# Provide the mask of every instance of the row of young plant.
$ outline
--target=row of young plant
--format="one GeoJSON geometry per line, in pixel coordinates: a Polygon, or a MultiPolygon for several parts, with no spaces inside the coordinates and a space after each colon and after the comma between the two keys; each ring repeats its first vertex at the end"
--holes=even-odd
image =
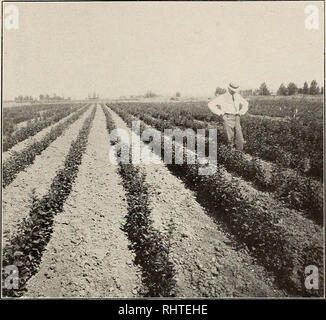
{"type": "Polygon", "coordinates": [[[39,116],[40,112],[50,110],[59,106],[62,106],[62,104],[43,104],[39,105],[28,105],[12,107],[4,107],[2,111],[3,127],[3,135],[5,136],[10,135],[14,131],[17,124],[21,122],[30,120],[35,118],[39,116]]]}
{"type": "Polygon", "coordinates": [[[307,120],[303,119],[292,119],[286,122],[282,121],[274,121],[270,119],[246,117],[243,117],[242,122],[243,132],[246,138],[245,151],[254,156],[258,156],[265,160],[274,162],[285,167],[295,169],[304,174],[321,180],[323,175],[323,122],[316,119],[307,120]]]}
{"type": "MultiPolygon", "coordinates": [[[[241,120],[246,142],[244,147],[244,151],[253,156],[257,156],[265,160],[274,162],[279,165],[297,170],[315,178],[322,179],[323,161],[323,122],[316,118],[310,118],[307,116],[285,122],[281,121],[276,121],[265,118],[254,118],[250,116],[244,116],[241,120]]],[[[146,113],[164,122],[168,122],[170,127],[176,126],[197,129],[198,127],[205,128],[212,126],[212,125],[222,127],[222,123],[221,118],[211,113],[207,107],[207,102],[187,103],[125,103],[130,106],[133,111],[142,114],[146,113]],[[201,124],[199,121],[205,121],[201,124]]],[[[222,134],[219,139],[221,143],[226,142],[222,134]]]]}
{"type": "MultiPolygon", "coordinates": [[[[248,114],[257,115],[280,118],[298,118],[310,121],[311,119],[323,120],[323,104],[322,97],[314,99],[310,96],[301,99],[295,98],[261,97],[249,97],[249,107],[248,114]]],[[[177,115],[191,119],[197,119],[203,121],[208,121],[208,122],[216,120],[218,117],[209,111],[207,107],[208,100],[204,101],[190,101],[170,102],[140,103],[143,105],[150,108],[154,105],[159,107],[157,108],[154,107],[150,112],[155,112],[159,109],[162,110],[158,115],[163,118],[169,119],[171,116],[171,109],[173,109],[177,115]]]]}
{"type": "MultiPolygon", "coordinates": [[[[280,167],[293,169],[303,175],[316,179],[320,181],[323,175],[323,125],[321,121],[317,119],[311,119],[308,121],[300,119],[291,119],[287,121],[276,121],[272,119],[255,117],[248,115],[241,117],[241,123],[246,142],[244,146],[244,152],[252,156],[274,163],[280,167]]],[[[202,122],[197,119],[191,120],[184,118],[180,118],[174,121],[175,125],[180,126],[187,127],[191,126],[195,128],[208,128],[215,127],[219,128],[221,133],[220,138],[221,144],[226,142],[222,133],[222,126],[221,119],[209,122],[202,122]]]]}
{"type": "MultiPolygon", "coordinates": [[[[49,192],[40,199],[32,195],[32,202],[31,209],[28,216],[21,224],[17,234],[3,250],[3,266],[16,266],[19,271],[19,281],[17,289],[3,288],[3,295],[13,297],[22,296],[26,290],[26,284],[30,277],[37,272],[44,251],[51,237],[55,215],[63,211],[63,206],[72,189],[72,186],[76,178],[83,155],[86,149],[89,134],[95,114],[97,108],[94,108],[91,113],[86,119],[75,141],[72,142],[68,155],[66,157],[63,168],[58,171],[52,182],[49,192]]],[[[5,281],[6,274],[2,276],[5,281]]]]}
{"type": "Polygon", "coordinates": [[[273,117],[298,117],[303,118],[312,117],[316,119],[323,119],[323,105],[322,96],[316,98],[309,96],[307,96],[300,99],[296,98],[277,97],[271,98],[265,98],[259,97],[260,98],[251,97],[249,105],[249,113],[256,115],[259,115],[273,117]]]}
{"type": "MultiPolygon", "coordinates": [[[[235,178],[229,179],[225,169],[222,165],[218,164],[216,173],[212,175],[199,175],[198,171],[201,165],[197,164],[189,165],[185,159],[182,165],[172,164],[168,166],[169,170],[184,181],[187,187],[195,191],[197,195],[197,199],[217,220],[222,221],[230,233],[234,235],[240,244],[245,244],[256,259],[261,264],[270,272],[274,274],[276,283],[291,295],[298,296],[322,296],[323,288],[316,290],[306,290],[305,285],[305,267],[309,265],[316,265],[321,271],[321,277],[323,272],[323,241],[321,228],[314,225],[307,220],[269,200],[264,193],[259,193],[252,196],[245,190],[246,186],[240,184],[240,180],[235,178]]],[[[127,110],[113,105],[109,106],[120,115],[130,128],[134,117],[127,113],[127,110]]],[[[141,133],[147,125],[141,124],[141,133]]],[[[164,142],[162,148],[160,155],[164,154],[164,142]]]]}
{"type": "MultiPolygon", "coordinates": [[[[322,125],[310,123],[311,124],[299,125],[299,120],[290,120],[285,122],[262,118],[254,118],[248,115],[241,117],[242,128],[246,141],[244,148],[244,152],[251,156],[270,162],[284,169],[294,169],[298,174],[311,178],[320,182],[322,177],[323,159],[322,125]]],[[[207,128],[216,128],[219,132],[218,140],[221,143],[227,144],[223,133],[223,126],[220,119],[214,122],[204,122],[196,119],[192,120],[184,118],[173,120],[175,126],[186,128],[190,127],[194,129],[207,128]]]]}
{"type": "MultiPolygon", "coordinates": [[[[27,125],[15,131],[10,135],[5,136],[3,139],[3,152],[7,151],[15,145],[20,142],[30,137],[35,135],[43,129],[57,122],[66,117],[77,110],[83,106],[79,104],[80,105],[74,105],[60,106],[54,107],[43,115],[42,116],[43,119],[38,121],[28,123],[27,125]]],[[[6,126],[6,123],[3,124],[6,126]]]]}
{"type": "MultiPolygon", "coordinates": [[[[128,207],[128,211],[123,229],[127,236],[130,242],[130,248],[135,254],[135,263],[141,267],[142,277],[142,281],[144,285],[143,291],[138,294],[149,297],[170,297],[174,296],[175,281],[174,277],[175,271],[172,263],[169,259],[169,240],[172,234],[173,228],[173,223],[168,228],[166,234],[162,234],[153,227],[153,222],[150,217],[149,187],[145,180],[145,175],[139,168],[131,163],[125,164],[119,162],[119,171],[126,194],[128,207]]],[[[102,106],[106,119],[107,130],[109,134],[116,128],[107,107],[102,106]]],[[[120,157],[121,153],[117,149],[117,156],[120,157]]]]}
{"type": "MultiPolygon", "coordinates": [[[[222,143],[217,146],[217,161],[225,167],[229,171],[254,184],[259,190],[272,192],[274,197],[284,203],[287,207],[302,211],[304,215],[319,224],[323,223],[323,192],[322,183],[318,182],[311,178],[286,169],[280,166],[271,163],[267,165],[258,158],[249,156],[240,151],[235,150],[231,150],[224,144],[222,143]]],[[[153,117],[144,110],[142,111],[129,105],[120,105],[116,108],[122,108],[131,114],[142,120],[147,124],[162,132],[166,129],[172,129],[170,121],[157,119],[153,117]]],[[[177,128],[191,128],[195,130],[202,128],[201,123],[195,120],[187,126],[180,126],[177,128]]],[[[218,132],[219,142],[223,139],[223,132],[218,132]]],[[[209,138],[206,136],[206,151],[209,147],[209,138]]]]}
{"type": "Polygon", "coordinates": [[[34,162],[36,156],[40,154],[55,140],[61,135],[63,134],[65,130],[85,113],[89,106],[85,106],[70,117],[68,119],[52,128],[50,132],[43,137],[40,141],[36,141],[21,151],[15,153],[7,160],[3,163],[2,182],[3,188],[7,187],[16,177],[18,173],[22,171],[34,162]]]}

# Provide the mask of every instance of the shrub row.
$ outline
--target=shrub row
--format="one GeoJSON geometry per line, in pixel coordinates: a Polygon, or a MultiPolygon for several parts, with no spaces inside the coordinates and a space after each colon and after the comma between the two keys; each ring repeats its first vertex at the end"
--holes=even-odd
{"type": "MultiPolygon", "coordinates": [[[[140,294],[150,297],[169,297],[174,296],[175,279],[174,281],[175,271],[172,264],[169,259],[169,246],[167,245],[171,230],[168,230],[168,235],[164,237],[158,230],[154,229],[152,220],[150,218],[149,193],[149,187],[145,181],[145,175],[137,167],[132,164],[125,164],[119,163],[119,173],[121,177],[126,194],[128,207],[128,211],[123,229],[127,235],[130,242],[130,249],[135,252],[135,263],[141,267],[143,283],[146,289],[140,294]]],[[[102,106],[104,112],[106,117],[108,133],[115,129],[115,125],[111,117],[107,108],[102,106]]]]}
{"type": "Polygon", "coordinates": [[[73,112],[82,107],[78,105],[76,106],[70,106],[67,108],[62,106],[58,106],[53,110],[45,115],[43,120],[38,121],[29,123],[24,127],[16,131],[11,135],[5,136],[3,140],[3,152],[6,152],[16,144],[34,135],[39,132],[43,129],[59,121],[73,112]]]}
{"type": "MultiPolygon", "coordinates": [[[[323,167],[323,131],[322,120],[309,116],[309,108],[307,108],[307,101],[304,107],[306,116],[292,119],[288,122],[276,121],[265,118],[264,119],[247,116],[243,116],[241,120],[246,142],[244,151],[254,156],[258,156],[265,160],[272,161],[286,167],[295,169],[308,175],[321,179],[323,167]]],[[[207,107],[207,102],[199,102],[183,103],[130,103],[118,104],[127,106],[134,115],[138,117],[145,114],[150,115],[168,124],[170,128],[176,126],[198,129],[198,120],[204,121],[200,126],[212,126],[212,120],[214,125],[218,125],[222,124],[221,119],[217,116],[211,113],[207,107]]],[[[221,142],[224,142],[224,138],[221,134],[221,142]]],[[[319,103],[321,112],[323,105],[319,103]]],[[[290,103],[298,103],[295,101],[290,103]]]]}
{"type": "Polygon", "coordinates": [[[18,173],[24,170],[28,166],[33,163],[36,156],[40,154],[55,140],[73,123],[89,108],[85,107],[74,114],[62,123],[58,124],[54,128],[39,141],[33,143],[21,151],[13,154],[3,165],[3,188],[7,187],[16,177],[18,173]]]}
{"type": "Polygon", "coordinates": [[[217,151],[217,161],[225,167],[229,171],[235,173],[247,181],[252,182],[257,186],[259,190],[273,192],[273,196],[284,203],[288,207],[297,210],[302,210],[306,216],[321,225],[323,222],[323,207],[322,184],[308,177],[302,176],[295,172],[273,165],[269,168],[258,158],[254,157],[250,159],[243,152],[235,150],[230,150],[226,145],[219,145],[217,151]]]}
{"type": "MultiPolygon", "coordinates": [[[[273,192],[274,197],[284,203],[287,207],[302,211],[309,218],[321,225],[323,222],[323,201],[322,184],[314,179],[299,174],[286,169],[281,166],[270,164],[267,166],[258,158],[249,156],[242,152],[235,150],[231,150],[222,143],[217,146],[217,161],[221,164],[228,170],[243,178],[247,181],[252,182],[259,190],[264,191],[273,192]]],[[[162,132],[166,129],[172,129],[169,122],[165,120],[156,119],[145,113],[140,113],[128,105],[124,107],[112,105],[112,108],[118,112],[126,110],[129,113],[137,116],[147,124],[162,132]]],[[[195,122],[189,127],[195,130],[202,128],[202,124],[195,122]]],[[[223,141],[223,134],[218,132],[218,142],[223,141]]],[[[206,151],[209,147],[209,140],[206,136],[206,151]]],[[[186,128],[184,125],[180,128],[186,128]]]]}
{"type": "Polygon", "coordinates": [[[64,106],[61,104],[43,104],[39,105],[28,105],[12,107],[4,107],[2,117],[3,115],[4,131],[4,135],[5,135],[7,124],[11,124],[15,125],[21,122],[30,120],[38,116],[41,111],[52,110],[50,109],[55,108],[58,106],[64,106]]]}
{"type": "Polygon", "coordinates": [[[292,119],[287,122],[277,121],[266,119],[247,117],[243,117],[241,120],[244,134],[247,142],[245,146],[245,151],[252,155],[261,157],[266,160],[271,161],[286,167],[294,169],[309,176],[322,179],[323,171],[323,127],[319,120],[310,120],[306,122],[300,119],[292,119]]]}
{"type": "MultiPolygon", "coordinates": [[[[26,290],[26,283],[30,277],[36,273],[41,260],[42,254],[50,240],[53,229],[53,224],[54,218],[57,213],[62,212],[64,203],[69,195],[78,172],[79,165],[81,164],[83,155],[86,149],[88,137],[95,114],[96,109],[94,108],[91,114],[85,121],[75,141],[72,142],[69,152],[65,160],[64,167],[59,170],[52,182],[49,192],[43,197],[38,199],[33,195],[31,209],[29,215],[21,225],[17,234],[3,250],[3,266],[13,265],[17,266],[19,270],[19,285],[18,289],[3,289],[3,296],[22,296],[26,290]]],[[[7,275],[3,274],[3,278],[7,275]]]]}
{"type": "Polygon", "coordinates": [[[295,117],[321,119],[323,118],[323,104],[322,97],[319,99],[311,99],[303,97],[302,99],[293,99],[277,97],[272,99],[269,98],[257,99],[256,100],[254,96],[250,101],[249,110],[250,114],[259,115],[274,117],[295,117]]]}
{"type": "MultiPolygon", "coordinates": [[[[245,244],[249,249],[251,253],[266,269],[274,274],[277,284],[291,295],[298,296],[323,296],[323,288],[316,290],[307,290],[304,285],[305,279],[304,270],[307,265],[316,265],[319,269],[321,277],[324,269],[323,260],[323,251],[322,230],[303,219],[297,219],[295,214],[286,209],[279,207],[276,203],[271,201],[262,193],[249,197],[241,189],[238,179],[228,179],[222,166],[217,164],[217,172],[212,176],[198,175],[200,164],[188,165],[185,158],[184,164],[180,165],[173,164],[167,166],[171,171],[185,182],[188,187],[196,192],[198,201],[217,219],[223,222],[231,233],[235,236],[240,244],[245,244]],[[284,224],[284,220],[289,222],[284,224]]],[[[111,106],[131,127],[132,117],[122,109],[111,106]]],[[[164,144],[162,144],[161,154],[164,154],[164,144]]]]}

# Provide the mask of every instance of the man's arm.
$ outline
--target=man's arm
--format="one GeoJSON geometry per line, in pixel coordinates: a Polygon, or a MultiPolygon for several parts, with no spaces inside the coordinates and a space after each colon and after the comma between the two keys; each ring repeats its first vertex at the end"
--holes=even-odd
{"type": "Polygon", "coordinates": [[[244,115],[248,110],[248,105],[249,105],[248,101],[247,101],[241,96],[240,97],[241,110],[240,108],[239,113],[240,115],[244,115]]]}
{"type": "Polygon", "coordinates": [[[220,97],[217,97],[215,98],[208,103],[208,107],[211,111],[213,113],[218,115],[222,115],[224,113],[221,107],[221,102],[219,98],[220,97]],[[220,106],[220,108],[218,107],[216,106],[220,106]]]}

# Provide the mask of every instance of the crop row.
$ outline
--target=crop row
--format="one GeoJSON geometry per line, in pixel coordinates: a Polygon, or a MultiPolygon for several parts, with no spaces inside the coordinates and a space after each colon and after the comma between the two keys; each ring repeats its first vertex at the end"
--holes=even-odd
{"type": "MultiPolygon", "coordinates": [[[[123,229],[127,235],[130,242],[130,249],[135,252],[135,264],[141,266],[143,282],[145,286],[145,291],[140,294],[151,297],[166,297],[175,295],[173,292],[175,284],[174,276],[175,272],[173,265],[169,259],[169,248],[166,239],[158,230],[154,229],[152,220],[150,218],[149,188],[146,182],[144,173],[136,166],[130,163],[124,164],[119,162],[119,173],[121,177],[126,194],[128,207],[128,211],[123,229]]],[[[102,106],[106,119],[108,133],[115,129],[115,125],[109,113],[107,108],[102,106]]],[[[119,152],[116,156],[120,157],[119,152]]]]}
{"type": "Polygon", "coordinates": [[[43,120],[32,122],[14,132],[10,135],[5,136],[3,140],[3,152],[6,152],[16,144],[34,135],[39,132],[43,129],[59,121],[70,114],[81,108],[81,105],[71,106],[69,105],[68,107],[58,106],[53,108],[48,112],[42,115],[43,120]]]}
{"type": "Polygon", "coordinates": [[[243,117],[242,122],[243,133],[246,138],[245,152],[254,156],[258,156],[265,160],[274,162],[282,166],[295,169],[306,174],[306,175],[321,179],[323,174],[323,129],[322,124],[316,120],[307,121],[303,121],[295,119],[285,122],[266,119],[243,117]]]}
{"type": "MultiPolygon", "coordinates": [[[[262,118],[254,118],[251,116],[243,116],[241,119],[242,128],[246,141],[244,148],[244,152],[254,157],[258,157],[263,160],[271,162],[280,167],[294,169],[300,174],[320,180],[322,176],[323,164],[323,156],[322,127],[318,124],[310,124],[301,125],[299,121],[294,119],[285,122],[262,118]]],[[[226,144],[226,142],[223,131],[223,127],[220,119],[215,122],[204,122],[200,120],[193,120],[181,117],[173,120],[173,125],[180,127],[197,129],[206,128],[204,129],[215,128],[218,130],[218,142],[226,144]]],[[[165,120],[163,125],[171,125],[171,121],[165,120]]],[[[149,118],[149,115],[144,116],[149,118]]]]}
{"type": "Polygon", "coordinates": [[[40,154],[55,140],[73,123],[88,109],[88,105],[74,114],[62,123],[57,125],[47,134],[39,141],[33,143],[21,151],[14,154],[3,164],[3,189],[7,186],[14,180],[18,173],[22,171],[27,167],[34,162],[35,157],[40,154]]]}
{"type": "Polygon", "coordinates": [[[252,98],[250,100],[249,113],[256,115],[261,115],[265,116],[276,117],[306,118],[322,119],[323,115],[322,104],[323,106],[322,98],[318,99],[314,99],[310,97],[299,99],[295,98],[291,99],[287,98],[276,98],[258,99],[252,98]]]}
{"type": "Polygon", "coordinates": [[[18,289],[4,289],[3,294],[6,296],[20,296],[26,291],[25,287],[26,283],[31,276],[36,273],[41,260],[42,254],[51,237],[54,218],[57,213],[62,212],[64,203],[69,195],[78,172],[79,165],[81,164],[83,155],[86,149],[88,137],[95,114],[96,110],[95,107],[92,112],[85,121],[75,141],[72,142],[69,152],[65,160],[64,167],[60,169],[53,180],[48,194],[39,199],[32,197],[32,206],[28,216],[21,225],[18,234],[14,237],[9,245],[4,248],[3,253],[3,266],[13,265],[19,268],[19,285],[18,289]]]}
{"type": "MultiPolygon", "coordinates": [[[[292,119],[286,122],[273,120],[264,118],[255,118],[248,116],[243,116],[241,121],[246,143],[244,147],[244,151],[253,156],[257,156],[265,160],[274,162],[279,165],[289,168],[293,168],[306,174],[320,179],[322,177],[323,163],[323,135],[322,124],[321,120],[308,118],[292,119]]],[[[183,127],[196,129],[201,128],[207,128],[213,125],[222,128],[222,122],[220,118],[209,111],[207,107],[207,102],[203,103],[194,104],[176,103],[172,104],[160,103],[127,103],[124,105],[129,105],[134,115],[139,116],[146,114],[158,119],[165,125],[171,127],[183,127]]],[[[218,138],[221,143],[225,143],[224,135],[220,134],[218,138]]]]}
{"type": "Polygon", "coordinates": [[[37,118],[41,112],[45,112],[54,108],[60,107],[64,105],[61,104],[43,104],[39,105],[28,105],[13,107],[4,107],[2,111],[3,125],[4,123],[3,132],[4,137],[13,133],[15,129],[17,124],[21,122],[26,121],[37,118]]]}
{"type": "MultiPolygon", "coordinates": [[[[274,274],[276,281],[280,287],[287,290],[289,294],[294,295],[316,296],[322,295],[322,289],[314,291],[307,291],[304,286],[304,273],[305,267],[311,264],[318,266],[323,271],[323,262],[322,233],[320,229],[290,210],[281,207],[276,203],[269,200],[265,194],[259,193],[252,196],[247,192],[249,188],[238,179],[234,177],[230,179],[223,166],[219,164],[216,166],[217,172],[212,175],[198,175],[199,168],[204,166],[197,164],[189,164],[185,161],[181,165],[174,164],[168,165],[169,170],[183,180],[189,188],[196,192],[198,201],[218,220],[223,222],[240,243],[245,244],[249,249],[251,253],[266,269],[274,274]]],[[[130,127],[134,118],[121,108],[110,105],[130,127]]],[[[162,144],[161,154],[164,154],[164,144],[162,144]]],[[[140,126],[142,131],[145,126],[140,126]]]]}
{"type": "MultiPolygon", "coordinates": [[[[252,182],[259,190],[273,192],[274,197],[281,201],[290,208],[303,211],[308,218],[310,218],[319,224],[323,223],[323,201],[322,184],[308,177],[272,164],[267,164],[256,157],[252,157],[240,151],[235,150],[231,150],[225,145],[221,143],[217,147],[217,161],[225,167],[229,171],[241,177],[247,181],[252,182]]],[[[169,121],[156,119],[144,112],[137,110],[129,105],[120,105],[114,109],[121,108],[138,117],[148,125],[162,132],[166,129],[173,129],[170,125],[169,121]]],[[[189,127],[195,130],[201,128],[200,124],[193,119],[192,126],[189,122],[189,127]]],[[[209,138],[206,136],[206,151],[209,147],[209,138]]],[[[223,135],[220,131],[217,135],[223,135]]],[[[181,128],[186,128],[186,126],[181,126],[181,128]]]]}
{"type": "MultiPolygon", "coordinates": [[[[320,171],[322,167],[321,161],[322,159],[322,152],[310,152],[310,156],[295,153],[288,150],[281,145],[283,143],[278,135],[272,134],[275,128],[279,128],[278,131],[283,131],[279,127],[280,125],[278,121],[255,118],[244,116],[241,120],[244,133],[246,140],[244,152],[251,156],[260,158],[263,160],[271,162],[278,166],[285,168],[291,168],[306,176],[319,177],[323,174],[320,171]],[[274,128],[270,130],[268,128],[274,128]]],[[[168,120],[163,120],[159,117],[152,117],[150,112],[144,113],[144,110],[132,107],[129,112],[144,121],[155,123],[156,127],[162,129],[169,127],[190,128],[194,130],[203,129],[217,129],[217,139],[220,144],[226,144],[226,141],[221,120],[220,118],[215,122],[204,122],[200,120],[180,117],[168,120]]],[[[290,134],[288,136],[294,139],[290,134]]],[[[292,146],[295,141],[292,141],[292,146]]],[[[293,122],[286,122],[290,124],[293,122]]],[[[302,151],[303,146],[300,147],[302,151]]]]}

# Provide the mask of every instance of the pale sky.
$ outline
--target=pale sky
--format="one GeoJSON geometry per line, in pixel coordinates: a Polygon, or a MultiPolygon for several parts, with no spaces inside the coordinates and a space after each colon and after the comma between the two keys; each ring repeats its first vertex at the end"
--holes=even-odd
{"type": "Polygon", "coordinates": [[[3,87],[4,99],[11,99],[19,94],[37,96],[41,93],[57,94],[79,98],[84,98],[95,90],[103,97],[143,94],[148,90],[161,94],[174,94],[178,90],[183,95],[213,95],[216,86],[225,87],[229,81],[236,81],[244,88],[257,88],[264,80],[271,89],[277,89],[282,82],[286,83],[293,81],[301,87],[306,79],[309,83],[315,78],[321,86],[323,81],[323,47],[324,13],[323,2],[303,2],[174,2],[133,3],[129,2],[57,3],[15,3],[19,10],[19,30],[4,30],[4,80],[3,87]],[[308,4],[315,4],[319,10],[319,30],[307,30],[304,23],[307,16],[303,11],[308,4]]]}

